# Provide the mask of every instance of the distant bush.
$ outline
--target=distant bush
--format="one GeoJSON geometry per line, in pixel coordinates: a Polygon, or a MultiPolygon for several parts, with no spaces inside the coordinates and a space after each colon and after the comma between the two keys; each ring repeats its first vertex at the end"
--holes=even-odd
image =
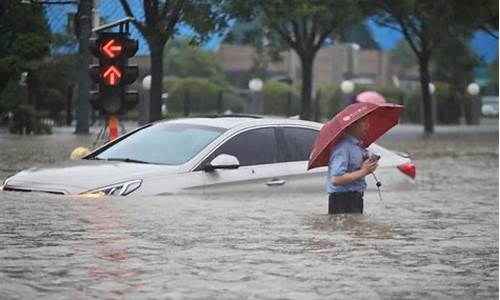
{"type": "Polygon", "coordinates": [[[20,105],[13,109],[12,113],[12,117],[10,121],[9,128],[10,133],[17,134],[51,134],[51,130],[50,126],[41,122],[41,118],[45,116],[46,114],[42,112],[37,112],[32,105],[20,105]]]}
{"type": "Polygon", "coordinates": [[[443,83],[436,83],[436,90],[434,96],[436,100],[437,118],[437,123],[442,124],[460,124],[461,108],[462,103],[466,100],[465,97],[456,91],[453,90],[449,84],[443,83]]]}
{"type": "Polygon", "coordinates": [[[339,87],[327,87],[320,90],[320,106],[321,118],[325,119],[329,119],[339,112],[350,103],[357,94],[370,90],[380,93],[389,102],[399,104],[403,104],[405,97],[405,92],[403,89],[394,87],[382,87],[367,85],[356,84],[353,93],[347,95],[343,93],[339,87]]]}
{"type": "Polygon", "coordinates": [[[230,110],[234,112],[242,112],[244,103],[242,98],[237,95],[236,91],[227,85],[219,85],[205,78],[191,77],[181,78],[173,76],[168,76],[164,81],[164,90],[169,94],[166,102],[169,113],[181,113],[185,111],[185,105],[189,105],[189,113],[213,113],[217,112],[220,94],[222,97],[222,110],[230,110]]]}
{"type": "Polygon", "coordinates": [[[408,93],[404,99],[403,103],[404,107],[401,118],[403,122],[408,123],[421,123],[421,112],[422,106],[421,101],[422,103],[421,91],[419,86],[408,93]]]}
{"type": "Polygon", "coordinates": [[[264,114],[268,115],[287,116],[288,113],[290,116],[300,114],[300,96],[298,92],[290,85],[285,83],[274,80],[270,80],[265,82],[263,89],[264,114]]]}
{"type": "MultiPolygon", "coordinates": [[[[439,124],[458,124],[460,121],[462,103],[466,100],[464,96],[452,89],[448,83],[434,83],[436,87],[436,92],[432,95],[436,102],[436,122],[439,124]]],[[[405,107],[403,114],[403,120],[407,122],[416,123],[422,123],[422,96],[420,86],[418,86],[406,96],[404,103],[405,107]]]]}

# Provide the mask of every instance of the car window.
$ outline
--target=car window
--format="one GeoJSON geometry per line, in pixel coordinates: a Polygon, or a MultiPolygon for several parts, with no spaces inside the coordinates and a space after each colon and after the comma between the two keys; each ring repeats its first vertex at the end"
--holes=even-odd
{"type": "Polygon", "coordinates": [[[283,152],[285,157],[281,159],[285,161],[305,161],[309,159],[309,155],[319,131],[311,129],[302,128],[296,127],[283,127],[283,139],[284,147],[283,152]]]}
{"type": "Polygon", "coordinates": [[[104,150],[95,157],[98,159],[126,159],[158,164],[177,165],[182,164],[188,161],[224,132],[224,128],[203,125],[172,123],[160,123],[146,128],[135,133],[104,150]]]}
{"type": "Polygon", "coordinates": [[[220,154],[227,154],[235,156],[239,161],[241,166],[257,165],[275,163],[277,162],[277,148],[274,128],[260,128],[241,133],[227,141],[222,145],[213,153],[212,153],[202,165],[208,163],[220,154]]]}

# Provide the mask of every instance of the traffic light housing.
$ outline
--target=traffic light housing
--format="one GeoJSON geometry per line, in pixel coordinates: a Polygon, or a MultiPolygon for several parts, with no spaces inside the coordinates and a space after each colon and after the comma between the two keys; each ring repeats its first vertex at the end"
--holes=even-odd
{"type": "Polygon", "coordinates": [[[123,113],[134,108],[138,102],[138,95],[137,91],[127,91],[127,86],[135,81],[138,76],[138,69],[137,65],[128,65],[128,59],[134,56],[138,49],[138,40],[130,39],[127,33],[101,32],[96,39],[91,39],[90,44],[90,50],[93,55],[98,58],[99,63],[90,65],[89,70],[90,76],[95,83],[98,84],[99,90],[90,92],[90,102],[93,108],[99,110],[101,114],[109,116],[123,113]]]}

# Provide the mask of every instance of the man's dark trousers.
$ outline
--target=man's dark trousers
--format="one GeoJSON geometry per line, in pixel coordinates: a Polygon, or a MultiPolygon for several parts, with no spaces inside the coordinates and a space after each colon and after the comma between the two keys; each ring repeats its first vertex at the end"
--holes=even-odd
{"type": "Polygon", "coordinates": [[[345,213],[358,214],[363,214],[363,193],[354,191],[349,191],[347,192],[334,192],[329,195],[329,207],[328,214],[341,214],[345,213]]]}

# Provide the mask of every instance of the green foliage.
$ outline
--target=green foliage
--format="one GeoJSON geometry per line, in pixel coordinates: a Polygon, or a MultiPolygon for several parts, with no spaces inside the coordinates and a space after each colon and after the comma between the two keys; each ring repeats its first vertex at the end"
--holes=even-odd
{"type": "Polygon", "coordinates": [[[382,95],[383,95],[387,102],[398,104],[404,104],[404,99],[406,95],[406,93],[404,89],[396,87],[389,86],[385,86],[383,87],[376,87],[375,90],[376,91],[382,95]]]}
{"type": "Polygon", "coordinates": [[[37,111],[33,106],[24,104],[14,107],[13,112],[12,119],[10,120],[9,129],[10,133],[25,134],[51,134],[51,129],[48,125],[44,124],[40,121],[44,114],[45,113],[37,111]]]}
{"type": "Polygon", "coordinates": [[[9,55],[16,55],[28,60],[36,60],[41,58],[48,53],[50,44],[50,32],[43,11],[43,7],[38,5],[26,5],[21,3],[21,1],[3,1],[0,5],[0,12],[2,12],[2,18],[0,18],[0,58],[9,55]]]}
{"type": "MultiPolygon", "coordinates": [[[[433,96],[436,102],[436,113],[437,123],[442,124],[458,124],[460,121],[461,111],[466,97],[454,90],[450,84],[439,82],[435,84],[436,90],[433,96]]],[[[404,122],[415,123],[421,123],[422,98],[420,88],[418,85],[415,89],[408,94],[404,101],[405,109],[403,110],[402,119],[404,122]]]]}
{"type": "Polygon", "coordinates": [[[390,54],[390,59],[398,73],[402,73],[418,66],[418,62],[414,53],[410,47],[407,41],[401,39],[393,50],[390,51],[389,56],[390,54]]]}
{"type": "Polygon", "coordinates": [[[165,67],[166,72],[169,76],[164,81],[164,89],[168,92],[169,96],[167,101],[168,105],[169,116],[185,113],[185,105],[189,105],[189,113],[216,113],[219,108],[219,97],[222,97],[222,108],[224,111],[228,109],[234,112],[243,112],[244,100],[238,95],[236,91],[227,81],[222,67],[219,63],[215,54],[207,52],[185,40],[173,40],[168,43],[166,48],[165,67]]]}
{"type": "Polygon", "coordinates": [[[17,106],[22,103],[26,101],[27,97],[27,91],[25,87],[20,87],[15,81],[9,81],[0,94],[0,114],[5,114],[10,111],[11,111],[17,106]]]}
{"type": "Polygon", "coordinates": [[[330,119],[350,103],[354,96],[362,92],[370,90],[376,91],[385,97],[388,102],[400,104],[404,104],[404,101],[406,94],[404,90],[396,87],[382,87],[367,85],[356,84],[353,93],[349,95],[343,94],[340,87],[329,87],[321,89],[320,94],[320,117],[322,120],[326,120],[330,119]]]}
{"type": "Polygon", "coordinates": [[[434,54],[434,60],[432,66],[432,71],[431,75],[434,81],[446,82],[458,92],[464,94],[466,93],[466,86],[473,81],[474,75],[474,69],[479,65],[479,61],[466,41],[450,38],[437,45],[434,54]]]}
{"type": "Polygon", "coordinates": [[[434,96],[436,103],[437,122],[440,124],[460,124],[461,107],[466,100],[466,96],[465,96],[452,87],[454,86],[447,83],[438,82],[436,85],[436,90],[434,96]]]}
{"type": "Polygon", "coordinates": [[[319,101],[320,101],[319,105],[321,114],[320,119],[327,120],[332,118],[336,114],[341,111],[344,106],[349,102],[348,96],[343,95],[339,87],[328,87],[320,89],[320,97],[319,101]]]}
{"type": "Polygon", "coordinates": [[[192,45],[186,40],[179,40],[175,39],[167,43],[165,51],[166,55],[164,59],[165,63],[165,72],[167,75],[181,77],[201,77],[208,78],[212,81],[220,83],[224,82],[224,72],[215,54],[205,51],[199,47],[192,45]]]}
{"type": "Polygon", "coordinates": [[[409,123],[421,123],[422,119],[421,113],[422,107],[422,97],[420,87],[417,87],[408,93],[404,100],[404,109],[402,113],[401,118],[402,122],[409,123]]]}
{"type": "Polygon", "coordinates": [[[265,82],[263,89],[264,114],[269,115],[288,116],[296,115],[300,113],[300,95],[293,87],[288,84],[274,80],[270,80],[265,82]]]}
{"type": "Polygon", "coordinates": [[[489,65],[488,66],[489,80],[488,85],[488,89],[492,90],[494,92],[491,94],[495,94],[498,95],[499,83],[499,61],[498,57],[489,65]]]}
{"type": "Polygon", "coordinates": [[[243,100],[236,93],[233,89],[226,85],[219,85],[205,78],[190,77],[182,78],[173,76],[169,76],[164,81],[164,88],[168,93],[167,106],[169,113],[180,113],[185,111],[185,105],[189,105],[189,109],[190,113],[217,113],[219,96],[222,91],[222,110],[230,110],[236,113],[243,111],[243,100]]]}
{"type": "Polygon", "coordinates": [[[28,72],[32,70],[36,67],[36,63],[48,54],[51,39],[51,35],[44,15],[42,6],[36,5],[27,5],[21,4],[21,1],[2,1],[0,4],[0,11],[2,16],[0,19],[0,114],[4,115],[13,110],[20,104],[27,99],[26,89],[17,85],[23,72],[28,72]]]}
{"type": "MultiPolygon", "coordinates": [[[[418,59],[421,83],[426,86],[431,78],[429,70],[429,64],[436,59],[438,67],[433,70],[438,73],[437,77],[450,83],[452,87],[448,89],[457,90],[463,93],[466,84],[464,84],[471,75],[470,69],[474,62],[467,53],[466,42],[478,28],[489,32],[493,28],[498,28],[498,4],[490,0],[484,0],[476,2],[472,6],[470,1],[462,0],[451,1],[441,0],[408,0],[404,1],[384,0],[360,0],[361,5],[378,7],[379,11],[374,20],[381,25],[401,32],[410,47],[418,59]]],[[[422,110],[427,113],[424,117],[424,125],[426,132],[433,133],[433,121],[432,116],[428,114],[433,108],[426,107],[422,110]]],[[[424,88],[421,95],[427,99],[419,102],[429,106],[431,95],[424,88]]],[[[445,97],[448,106],[454,107],[454,101],[448,100],[456,98],[445,97]]],[[[447,121],[454,122],[454,116],[442,116],[447,121]]],[[[416,101],[410,101],[411,105],[416,101]]]]}
{"type": "Polygon", "coordinates": [[[36,99],[36,107],[41,107],[49,111],[49,117],[55,120],[59,120],[61,116],[61,112],[66,109],[67,101],[67,96],[68,90],[77,84],[77,59],[76,55],[68,55],[66,56],[56,56],[39,64],[35,70],[31,74],[31,78],[34,78],[35,84],[32,84],[36,99]]]}
{"type": "Polygon", "coordinates": [[[127,0],[119,0],[127,16],[134,18],[132,22],[146,40],[151,52],[151,73],[152,79],[150,93],[151,94],[149,121],[155,121],[161,118],[161,109],[162,105],[161,98],[163,83],[163,52],[166,42],[176,33],[179,24],[189,25],[195,32],[191,40],[194,43],[199,43],[208,39],[211,34],[221,32],[227,25],[227,18],[222,5],[226,1],[216,0],[183,0],[161,1],[143,1],[143,17],[133,12],[127,0]]]}
{"type": "MultiPolygon", "coordinates": [[[[363,13],[359,6],[347,0],[338,0],[334,1],[328,0],[261,0],[257,1],[229,1],[227,6],[232,15],[241,20],[248,20],[257,16],[262,18],[262,31],[265,37],[266,47],[279,49],[285,46],[291,48],[296,52],[300,59],[303,72],[301,95],[303,107],[300,114],[302,119],[310,119],[311,115],[310,108],[312,84],[312,68],[315,55],[327,39],[341,32],[350,25],[359,21],[363,18],[363,13]]],[[[257,44],[265,39],[256,39],[257,44]]],[[[255,45],[258,50],[259,44],[255,45]]],[[[260,64],[257,64],[257,71],[260,64]]]]}

